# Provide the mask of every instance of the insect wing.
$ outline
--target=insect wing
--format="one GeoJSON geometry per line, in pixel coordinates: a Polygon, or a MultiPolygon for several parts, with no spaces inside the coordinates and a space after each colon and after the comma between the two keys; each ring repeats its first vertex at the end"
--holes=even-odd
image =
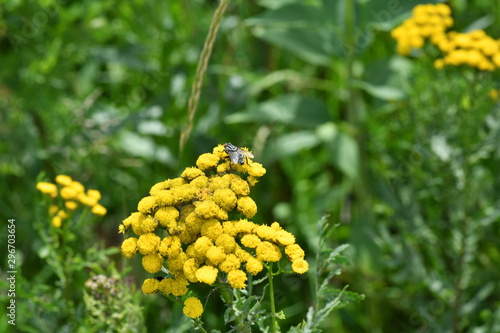
{"type": "Polygon", "coordinates": [[[242,157],[237,150],[233,152],[227,152],[230,160],[233,164],[243,164],[239,162],[242,158],[242,157]]]}
{"type": "Polygon", "coordinates": [[[242,156],[250,158],[254,158],[254,155],[248,151],[244,149],[240,148],[239,147],[239,152],[242,156]]]}
{"type": "Polygon", "coordinates": [[[243,165],[245,162],[245,157],[252,158],[254,157],[254,155],[248,151],[244,149],[238,147],[230,143],[225,143],[224,146],[225,150],[229,157],[230,161],[234,164],[238,164],[243,165]]]}

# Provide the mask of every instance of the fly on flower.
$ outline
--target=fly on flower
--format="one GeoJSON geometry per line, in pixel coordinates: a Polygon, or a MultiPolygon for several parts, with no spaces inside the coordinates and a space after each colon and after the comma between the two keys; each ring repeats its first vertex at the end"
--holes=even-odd
{"type": "Polygon", "coordinates": [[[252,158],[254,158],[254,155],[245,149],[241,148],[238,147],[230,143],[225,143],[224,145],[225,151],[228,155],[230,160],[233,164],[238,164],[243,165],[245,162],[245,157],[252,158]]]}

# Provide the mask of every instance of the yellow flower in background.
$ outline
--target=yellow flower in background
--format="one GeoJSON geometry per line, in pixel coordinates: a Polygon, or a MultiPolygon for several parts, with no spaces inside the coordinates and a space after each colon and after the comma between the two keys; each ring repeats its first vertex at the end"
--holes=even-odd
{"type": "MultiPolygon", "coordinates": [[[[127,217],[119,227],[119,233],[132,232],[138,236],[125,239],[122,245],[122,254],[129,259],[138,252],[142,255],[142,265],[148,273],[168,272],[165,278],[159,282],[158,289],[165,295],[181,296],[188,293],[190,283],[202,283],[210,285],[217,283],[225,283],[236,289],[246,288],[248,274],[257,275],[266,267],[265,262],[278,262],[285,252],[292,265],[296,266],[297,272],[306,272],[308,267],[302,261],[305,255],[298,245],[294,247],[295,237],[275,222],[271,226],[259,225],[246,219],[252,218],[257,212],[257,206],[254,200],[249,196],[251,189],[266,172],[263,166],[245,157],[244,164],[231,163],[222,145],[218,145],[211,153],[202,154],[196,161],[196,167],[188,167],[182,172],[180,177],[159,182],[151,187],[150,194],[139,201],[136,212],[127,217]]],[[[185,303],[185,314],[193,318],[201,315],[203,309],[195,297],[192,301],[185,303]]]]}
{"type": "MultiPolygon", "coordinates": [[[[89,190],[85,194],[85,187],[79,182],[66,175],[58,175],[55,179],[55,183],[43,182],[38,182],[36,185],[36,189],[49,197],[52,203],[49,207],[49,215],[54,216],[51,221],[53,226],[60,229],[63,220],[69,218],[79,207],[78,201],[91,208],[90,211],[95,215],[104,216],[107,212],[106,208],[97,202],[101,199],[101,193],[97,190],[89,190]],[[58,198],[63,200],[57,200],[58,198]]],[[[125,226],[122,232],[125,232],[125,226]]]]}
{"type": "Polygon", "coordinates": [[[66,200],[72,200],[77,199],[79,194],[76,189],[72,187],[66,186],[61,189],[60,192],[61,197],[66,200]]]}
{"type": "Polygon", "coordinates": [[[68,216],[67,212],[66,212],[63,210],[59,210],[57,214],[57,216],[58,216],[63,220],[67,218],[68,216]]]}
{"type": "Polygon", "coordinates": [[[56,228],[60,228],[62,224],[62,220],[60,216],[54,216],[52,219],[52,225],[56,228]]]}
{"type": "Polygon", "coordinates": [[[102,216],[106,215],[107,211],[105,207],[99,204],[96,204],[92,207],[91,212],[96,215],[102,216]]]}
{"type": "Polygon", "coordinates": [[[492,100],[496,102],[497,101],[498,101],[500,95],[500,91],[496,89],[493,89],[489,91],[489,96],[492,100]]]}
{"type": "Polygon", "coordinates": [[[67,200],[69,201],[65,201],[65,207],[70,210],[75,210],[78,206],[78,205],[75,201],[67,200]]]}
{"type": "Polygon", "coordinates": [[[53,198],[57,197],[58,193],[57,186],[54,184],[46,182],[39,182],[38,184],[37,182],[36,188],[40,191],[45,194],[47,194],[53,198]]]}
{"type": "Polygon", "coordinates": [[[420,49],[424,47],[425,41],[429,40],[431,44],[435,45],[443,54],[442,58],[435,60],[434,65],[436,69],[440,70],[447,66],[459,66],[463,65],[486,71],[492,71],[500,67],[500,40],[496,40],[489,36],[482,30],[475,30],[465,33],[461,33],[454,31],[445,31],[451,28],[454,22],[451,16],[451,10],[448,5],[441,3],[439,4],[423,4],[415,6],[412,12],[412,16],[406,20],[400,25],[391,31],[391,35],[397,42],[397,52],[402,55],[408,56],[412,50],[420,49]]]}
{"type": "Polygon", "coordinates": [[[66,175],[57,175],[55,179],[57,183],[63,186],[69,186],[72,182],[73,181],[72,178],[66,175]]]}
{"type": "Polygon", "coordinates": [[[186,299],[184,303],[183,312],[185,315],[191,318],[196,318],[200,316],[203,312],[203,307],[200,300],[198,298],[194,297],[189,297],[191,298],[186,299]]]}
{"type": "Polygon", "coordinates": [[[91,189],[90,188],[87,192],[87,196],[93,198],[98,201],[101,199],[101,195],[100,191],[91,189]]]}
{"type": "Polygon", "coordinates": [[[59,210],[59,206],[57,205],[50,205],[48,210],[50,215],[56,215],[59,210]]]}

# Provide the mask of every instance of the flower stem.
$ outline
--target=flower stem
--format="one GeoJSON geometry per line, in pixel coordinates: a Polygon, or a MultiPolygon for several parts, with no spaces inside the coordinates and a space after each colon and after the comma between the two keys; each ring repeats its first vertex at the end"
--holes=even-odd
{"type": "Polygon", "coordinates": [[[277,323],[275,305],[274,295],[273,276],[272,270],[273,266],[272,262],[270,263],[269,264],[268,272],[269,284],[270,300],[271,306],[271,321],[272,319],[271,327],[271,331],[272,333],[276,333],[277,331],[277,323]]]}
{"type": "Polygon", "coordinates": [[[203,327],[203,323],[202,323],[200,318],[197,318],[194,320],[196,328],[200,330],[200,331],[204,333],[208,333],[203,327]]]}
{"type": "Polygon", "coordinates": [[[223,284],[221,284],[220,290],[222,298],[225,304],[228,305],[232,304],[232,298],[227,288],[228,287],[223,284]]]}
{"type": "Polygon", "coordinates": [[[230,0],[220,0],[218,8],[215,10],[211,25],[202,50],[200,56],[196,71],[195,78],[192,85],[190,97],[188,101],[188,111],[189,119],[188,124],[184,131],[181,132],[180,139],[180,145],[179,150],[181,155],[192,130],[196,111],[200,95],[204,77],[216,38],[217,32],[223,19],[223,15],[229,1],[230,0]]]}

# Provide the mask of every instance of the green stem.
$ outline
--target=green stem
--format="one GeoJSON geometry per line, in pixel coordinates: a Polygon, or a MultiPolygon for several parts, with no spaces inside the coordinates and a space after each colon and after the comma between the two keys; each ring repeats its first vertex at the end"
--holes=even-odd
{"type": "Polygon", "coordinates": [[[195,321],[195,325],[200,331],[204,333],[208,333],[203,327],[203,323],[202,323],[200,318],[197,318],[193,321],[195,321]]]}
{"type": "Polygon", "coordinates": [[[231,305],[232,303],[232,298],[228,290],[226,285],[222,284],[220,288],[221,295],[223,300],[226,305],[231,305]]]}
{"type": "Polygon", "coordinates": [[[91,208],[89,207],[84,207],[83,211],[80,216],[78,220],[74,225],[75,234],[78,230],[83,222],[84,221],[85,221],[88,215],[91,210],[91,208]]]}
{"type": "Polygon", "coordinates": [[[271,326],[271,331],[272,333],[276,333],[277,331],[277,324],[276,313],[274,295],[273,275],[272,271],[273,265],[272,263],[269,263],[268,273],[269,283],[270,300],[271,304],[271,317],[272,321],[271,326]]]}
{"type": "Polygon", "coordinates": [[[180,136],[180,145],[179,153],[182,155],[183,150],[192,130],[196,111],[200,95],[204,77],[213,48],[218,30],[222,21],[224,12],[228,4],[229,0],[220,0],[219,5],[214,14],[212,22],[202,50],[200,56],[195,76],[195,79],[192,85],[190,97],[188,101],[188,109],[189,121],[187,126],[180,136]]]}

